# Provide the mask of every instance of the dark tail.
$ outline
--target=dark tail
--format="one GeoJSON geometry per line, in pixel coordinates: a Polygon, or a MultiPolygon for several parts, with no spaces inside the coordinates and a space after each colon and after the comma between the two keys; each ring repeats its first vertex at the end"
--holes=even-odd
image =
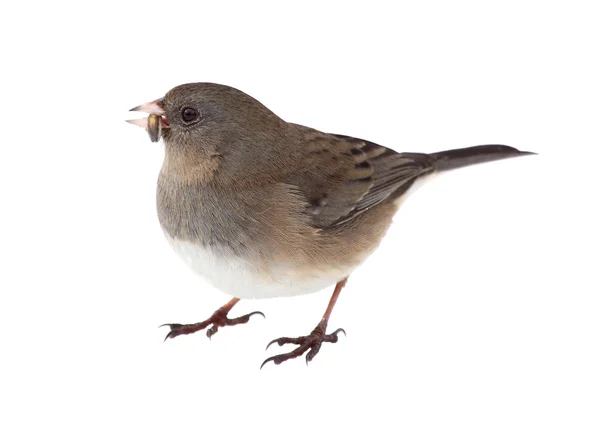
{"type": "Polygon", "coordinates": [[[508,146],[502,145],[483,145],[479,146],[444,151],[428,155],[433,160],[433,164],[436,171],[445,171],[459,168],[471,165],[509,158],[534,154],[536,154],[531,152],[524,152],[508,146]]]}

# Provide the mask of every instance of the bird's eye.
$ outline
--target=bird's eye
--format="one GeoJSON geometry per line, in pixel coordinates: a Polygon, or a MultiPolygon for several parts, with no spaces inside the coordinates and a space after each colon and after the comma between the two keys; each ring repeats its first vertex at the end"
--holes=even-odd
{"type": "Polygon", "coordinates": [[[193,122],[193,121],[197,120],[197,119],[199,115],[198,111],[196,109],[187,107],[183,109],[181,113],[182,119],[184,122],[189,123],[193,122]]]}

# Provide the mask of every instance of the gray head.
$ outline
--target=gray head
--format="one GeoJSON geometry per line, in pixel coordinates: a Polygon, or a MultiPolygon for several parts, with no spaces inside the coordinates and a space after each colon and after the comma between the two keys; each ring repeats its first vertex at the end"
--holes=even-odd
{"type": "Polygon", "coordinates": [[[148,119],[130,121],[147,129],[152,140],[157,142],[162,135],[165,145],[165,165],[162,170],[190,174],[196,172],[205,173],[202,177],[212,179],[217,170],[220,174],[220,182],[226,182],[226,178],[253,177],[264,172],[266,166],[285,165],[285,147],[281,147],[288,141],[291,127],[254,98],[232,87],[210,83],[191,83],[178,86],[169,91],[163,98],[135,107],[130,111],[142,111],[151,114],[148,119]]]}

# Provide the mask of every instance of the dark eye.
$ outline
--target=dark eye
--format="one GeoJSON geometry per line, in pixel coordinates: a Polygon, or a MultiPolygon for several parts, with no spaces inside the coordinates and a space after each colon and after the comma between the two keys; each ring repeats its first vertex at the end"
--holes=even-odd
{"type": "Polygon", "coordinates": [[[196,109],[187,107],[183,109],[181,113],[182,119],[184,122],[189,123],[194,121],[198,119],[199,114],[197,110],[196,109]]]}

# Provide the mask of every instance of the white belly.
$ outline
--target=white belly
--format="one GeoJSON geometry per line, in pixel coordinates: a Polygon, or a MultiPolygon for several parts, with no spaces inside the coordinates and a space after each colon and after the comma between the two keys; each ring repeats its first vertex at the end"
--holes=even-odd
{"type": "Polygon", "coordinates": [[[211,284],[225,293],[240,298],[264,298],[299,295],[312,293],[330,286],[342,280],[351,272],[351,268],[345,269],[330,267],[321,270],[308,268],[303,264],[303,269],[286,264],[252,263],[234,255],[225,255],[219,250],[172,238],[168,233],[164,234],[178,256],[184,260],[189,267],[211,284]]]}

